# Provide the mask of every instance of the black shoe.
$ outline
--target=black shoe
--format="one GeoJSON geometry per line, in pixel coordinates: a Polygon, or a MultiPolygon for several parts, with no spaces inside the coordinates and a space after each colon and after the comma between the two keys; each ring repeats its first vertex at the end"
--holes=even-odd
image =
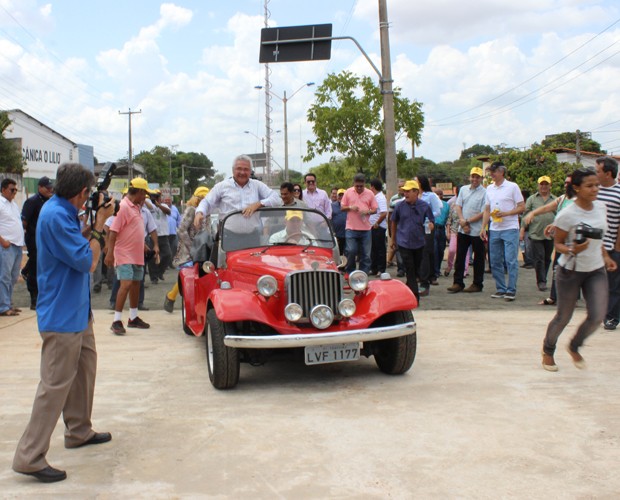
{"type": "Polygon", "coordinates": [[[608,319],[604,321],[604,329],[607,330],[616,330],[616,329],[618,325],[619,324],[617,320],[613,319],[608,319]]]}
{"type": "Polygon", "coordinates": [[[111,326],[111,331],[116,335],[123,335],[127,332],[126,331],[123,325],[122,321],[118,320],[119,321],[114,321],[111,326]]]}
{"type": "Polygon", "coordinates": [[[403,271],[397,271],[397,277],[403,277],[405,276],[405,272],[403,271]]]}
{"type": "Polygon", "coordinates": [[[168,312],[169,313],[173,313],[175,301],[169,299],[166,295],[163,306],[164,310],[168,312]]]}
{"type": "Polygon", "coordinates": [[[101,291],[101,284],[97,284],[93,286],[93,292],[96,293],[100,293],[101,291]]]}
{"type": "Polygon", "coordinates": [[[151,279],[151,283],[152,285],[156,285],[158,284],[158,280],[156,279],[151,279]]]}
{"type": "Polygon", "coordinates": [[[141,311],[148,311],[151,309],[143,304],[139,304],[138,306],[138,310],[141,311]]]}
{"type": "Polygon", "coordinates": [[[48,466],[43,469],[33,472],[25,472],[17,471],[17,472],[34,477],[41,482],[46,483],[51,483],[60,481],[65,480],[67,476],[66,472],[62,470],[56,469],[50,466],[48,466]]]}
{"type": "Polygon", "coordinates": [[[108,442],[112,440],[111,433],[107,432],[103,432],[101,433],[96,433],[88,440],[76,446],[72,446],[67,448],[78,448],[83,446],[100,444],[108,442]]]}
{"type": "Polygon", "coordinates": [[[36,302],[32,302],[30,305],[30,310],[36,310],[36,302]]]}
{"type": "Polygon", "coordinates": [[[430,292],[429,288],[420,288],[419,295],[420,297],[424,297],[428,296],[430,292]]]}
{"type": "Polygon", "coordinates": [[[131,328],[147,329],[150,328],[150,324],[147,323],[142,320],[138,317],[134,318],[136,319],[129,319],[128,322],[128,327],[131,328]]]}

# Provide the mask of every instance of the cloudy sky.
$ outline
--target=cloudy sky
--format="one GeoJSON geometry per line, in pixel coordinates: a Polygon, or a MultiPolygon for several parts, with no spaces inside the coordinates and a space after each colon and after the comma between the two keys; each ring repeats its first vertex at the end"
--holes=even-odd
{"type": "MultiPolygon", "coordinates": [[[[260,152],[265,126],[264,94],[253,87],[264,84],[264,69],[258,62],[260,31],[265,22],[263,0],[178,0],[171,4],[151,0],[0,0],[0,109],[19,108],[78,143],[93,145],[99,161],[111,161],[127,155],[128,118],[118,112],[142,110],[132,118],[134,155],[157,145],[178,145],[178,150],[203,152],[214,161],[217,169],[228,173],[232,158],[239,153],[260,152]]],[[[422,102],[427,122],[418,154],[436,161],[457,159],[462,149],[477,143],[526,147],[552,133],[576,130],[588,131],[611,153],[620,153],[620,3],[616,0],[475,0],[388,0],[393,76],[405,96],[422,102]]],[[[380,68],[377,0],[270,0],[270,26],[332,23],[334,36],[354,36],[380,68]]],[[[309,81],[320,84],[327,74],[348,70],[377,79],[372,69],[350,41],[334,42],[331,61],[271,65],[273,94],[290,95],[309,81]]],[[[288,103],[290,168],[306,171],[311,165],[300,162],[313,131],[304,116],[313,98],[312,87],[301,89],[288,103]]],[[[273,133],[273,160],[284,165],[283,133],[273,133]]],[[[276,97],[272,102],[273,130],[283,129],[282,103],[276,97]]],[[[403,138],[397,146],[410,154],[410,145],[403,138]]]]}

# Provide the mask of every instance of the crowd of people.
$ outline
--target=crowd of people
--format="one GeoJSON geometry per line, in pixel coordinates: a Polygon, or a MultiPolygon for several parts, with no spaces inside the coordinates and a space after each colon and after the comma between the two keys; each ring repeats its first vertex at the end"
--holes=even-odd
{"type": "MultiPolygon", "coordinates": [[[[110,302],[115,314],[110,331],[120,336],[126,332],[121,316],[129,298],[128,328],[147,329],[151,326],[140,318],[147,272],[152,286],[162,281],[168,268],[181,268],[197,260],[193,243],[208,229],[210,215],[242,211],[239,227],[225,238],[241,238],[245,246],[261,238],[256,212],[262,207],[287,207],[284,229],[270,236],[270,243],[289,242],[306,245],[313,237],[302,232],[303,207],[319,210],[331,222],[340,253],[346,257],[345,274],[359,269],[371,275],[380,275],[392,264],[417,299],[428,296],[438,277],[453,274],[453,282],[446,293],[482,293],[487,263],[495,285],[491,298],[511,302],[517,299],[520,242],[527,241],[538,290],[545,292],[551,279],[550,295],[540,305],[557,305],[556,313],[549,323],[542,344],[542,367],[549,371],[558,371],[554,358],[557,340],[570,320],[580,294],[585,301],[587,313],[568,345],[568,352],[576,368],[586,367],[579,348],[602,323],[607,331],[616,329],[620,321],[620,188],[617,163],[612,157],[597,158],[595,167],[579,167],[565,178],[565,193],[558,197],[551,194],[552,179],[545,174],[537,179],[537,192],[525,198],[517,184],[506,178],[506,165],[496,161],[487,168],[491,182],[484,187],[485,172],[479,166],[471,169],[468,183],[446,202],[442,190],[433,188],[427,176],[399,181],[397,194],[387,201],[382,181],[355,174],[350,187],[332,187],[330,195],[318,187],[315,173],[305,174],[304,185],[282,182],[279,193],[252,176],[252,159],[242,154],[233,160],[232,176],[211,188],[198,187],[186,204],[182,216],[176,207],[163,204],[160,191],[150,189],[145,178],[132,179],[118,206],[101,193],[87,214],[85,206],[95,182],[93,174],[81,165],[72,163],[59,166],[55,185],[47,176],[39,180],[36,193],[25,201],[21,213],[14,199],[18,190],[16,181],[9,178],[1,182],[0,213],[0,316],[16,316],[22,311],[12,303],[13,288],[22,270],[42,337],[41,376],[30,421],[17,447],[12,469],[47,483],[66,479],[66,473],[49,465],[46,458],[52,432],[61,413],[65,424],[65,447],[72,448],[109,442],[112,435],[92,430],[91,415],[97,357],[92,324],[91,291],[104,266],[113,271],[110,302]],[[21,269],[23,246],[28,250],[28,263],[21,269]],[[472,262],[473,283],[464,285],[472,262]],[[442,271],[446,246],[448,250],[446,265],[442,271]]],[[[176,284],[164,295],[164,309],[171,313],[179,290],[176,284]]]]}

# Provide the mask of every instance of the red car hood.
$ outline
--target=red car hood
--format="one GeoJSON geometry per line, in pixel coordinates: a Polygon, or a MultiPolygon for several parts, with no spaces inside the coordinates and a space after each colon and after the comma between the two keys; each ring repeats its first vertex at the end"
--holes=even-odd
{"type": "Polygon", "coordinates": [[[260,276],[268,273],[281,281],[287,274],[293,271],[328,270],[337,270],[331,250],[314,248],[308,252],[301,252],[299,246],[289,248],[271,248],[264,252],[252,252],[242,251],[229,253],[227,257],[228,272],[249,274],[260,276]]]}

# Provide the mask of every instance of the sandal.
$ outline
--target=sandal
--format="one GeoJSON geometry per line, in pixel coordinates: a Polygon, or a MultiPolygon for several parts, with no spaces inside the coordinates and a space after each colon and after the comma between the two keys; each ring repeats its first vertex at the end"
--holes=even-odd
{"type": "Polygon", "coordinates": [[[17,307],[13,307],[11,308],[14,312],[19,313],[23,311],[19,308],[17,307]]]}
{"type": "Polygon", "coordinates": [[[547,305],[551,306],[556,304],[556,303],[553,299],[549,298],[545,298],[545,299],[539,302],[538,305],[547,305]]]}
{"type": "Polygon", "coordinates": [[[18,316],[19,314],[19,313],[11,309],[9,309],[5,311],[1,313],[0,312],[0,316],[18,316]]]}

